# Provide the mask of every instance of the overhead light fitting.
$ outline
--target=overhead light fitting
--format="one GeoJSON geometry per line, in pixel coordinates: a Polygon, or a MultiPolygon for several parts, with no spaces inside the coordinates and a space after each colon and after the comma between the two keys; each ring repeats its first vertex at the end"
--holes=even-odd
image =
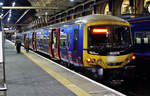
{"type": "Polygon", "coordinates": [[[13,8],[16,4],[14,1],[12,4],[13,8]]]}
{"type": "Polygon", "coordinates": [[[0,6],[3,6],[3,4],[4,3],[0,2],[0,6]]]}
{"type": "Polygon", "coordinates": [[[10,21],[10,17],[6,20],[9,22],[10,21]]]}
{"type": "Polygon", "coordinates": [[[45,12],[45,15],[48,15],[48,12],[45,12]]]}
{"type": "Polygon", "coordinates": [[[74,2],[74,0],[69,0],[72,2],[74,2]]]}

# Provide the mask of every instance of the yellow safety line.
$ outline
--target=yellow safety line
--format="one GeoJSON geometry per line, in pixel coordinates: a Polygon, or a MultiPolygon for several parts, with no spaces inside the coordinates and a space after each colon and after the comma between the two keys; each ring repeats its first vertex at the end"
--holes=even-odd
{"type": "Polygon", "coordinates": [[[63,85],[66,87],[78,96],[91,96],[91,95],[83,90],[77,86],[75,85],[71,82],[62,76],[55,72],[50,68],[43,64],[39,61],[35,59],[29,54],[24,51],[21,52],[28,57],[30,59],[36,64],[44,70],[50,75],[58,81],[63,85]]]}

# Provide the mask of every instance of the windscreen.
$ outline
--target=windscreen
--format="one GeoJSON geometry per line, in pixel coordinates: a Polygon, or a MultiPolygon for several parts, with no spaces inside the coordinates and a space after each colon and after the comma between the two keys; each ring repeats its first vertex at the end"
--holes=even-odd
{"type": "Polygon", "coordinates": [[[123,51],[127,49],[131,46],[131,41],[130,30],[128,26],[112,25],[102,25],[104,26],[100,25],[102,26],[94,26],[88,27],[88,49],[91,51],[95,51],[95,53],[99,53],[104,54],[102,53],[109,54],[107,53],[112,54],[109,52],[118,52],[123,51]]]}

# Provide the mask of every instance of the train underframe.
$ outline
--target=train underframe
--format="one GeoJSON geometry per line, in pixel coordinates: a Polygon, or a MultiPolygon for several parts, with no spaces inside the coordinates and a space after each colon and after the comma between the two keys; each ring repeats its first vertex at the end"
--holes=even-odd
{"type": "Polygon", "coordinates": [[[86,68],[86,69],[91,71],[93,74],[93,76],[100,80],[110,81],[114,80],[118,80],[125,81],[123,80],[131,81],[135,79],[136,67],[132,65],[130,66],[126,66],[122,68],[119,68],[115,69],[117,68],[113,69],[104,69],[100,67],[98,67],[86,68]]]}

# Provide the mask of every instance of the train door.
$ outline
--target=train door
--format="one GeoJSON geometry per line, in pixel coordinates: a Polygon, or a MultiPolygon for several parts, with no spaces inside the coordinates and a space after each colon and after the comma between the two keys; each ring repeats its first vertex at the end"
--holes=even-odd
{"type": "Polygon", "coordinates": [[[57,60],[61,59],[59,57],[59,28],[57,28],[53,30],[53,39],[52,48],[54,56],[54,58],[58,59],[57,60]]]}
{"type": "Polygon", "coordinates": [[[36,50],[36,33],[34,31],[32,34],[32,47],[35,52],[36,50]]]}
{"type": "Polygon", "coordinates": [[[74,63],[75,66],[79,66],[78,61],[79,51],[78,53],[79,49],[79,30],[78,26],[74,26],[73,30],[74,32],[73,44],[73,48],[72,59],[74,63]]]}
{"type": "Polygon", "coordinates": [[[56,33],[56,29],[53,29],[52,32],[52,54],[55,59],[55,50],[56,44],[55,46],[56,42],[56,35],[55,37],[56,33]]]}
{"type": "Polygon", "coordinates": [[[60,52],[59,50],[61,59],[63,62],[68,62],[68,59],[67,56],[68,58],[67,54],[68,56],[67,51],[67,31],[68,27],[64,27],[59,29],[61,30],[60,34],[60,50],[59,48],[60,52]]]}
{"type": "Polygon", "coordinates": [[[48,39],[49,52],[50,57],[53,57],[52,51],[52,47],[53,37],[53,32],[51,28],[49,31],[49,41],[48,39]]]}
{"type": "Polygon", "coordinates": [[[30,31],[29,35],[29,39],[30,43],[29,44],[29,48],[32,48],[32,42],[31,44],[32,38],[32,33],[30,31]]]}

